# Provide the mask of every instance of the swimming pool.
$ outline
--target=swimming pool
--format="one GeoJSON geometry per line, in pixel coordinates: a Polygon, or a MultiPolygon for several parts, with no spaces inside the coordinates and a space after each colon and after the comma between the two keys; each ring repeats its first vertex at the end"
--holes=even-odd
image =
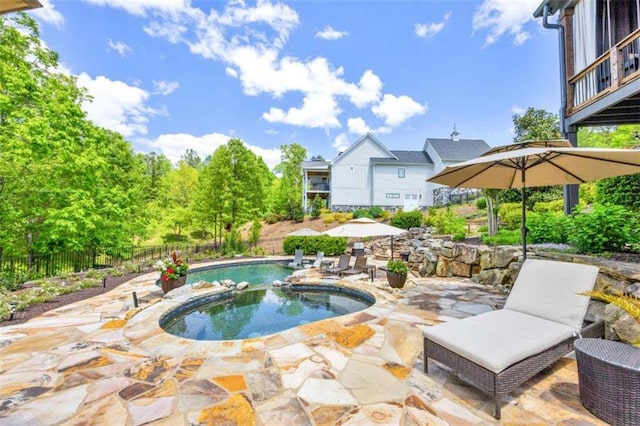
{"type": "Polygon", "coordinates": [[[258,337],[272,334],[312,322],[363,310],[375,303],[375,298],[367,292],[348,288],[325,285],[296,285],[288,289],[274,288],[263,286],[233,295],[232,292],[219,293],[191,301],[163,315],[160,320],[160,326],[167,332],[181,337],[198,340],[232,340],[258,337]]]}
{"type": "Polygon", "coordinates": [[[210,282],[230,279],[237,283],[245,281],[252,285],[261,284],[270,284],[275,280],[282,280],[291,274],[292,270],[281,263],[270,261],[272,262],[254,262],[217,265],[193,270],[188,273],[187,278],[187,284],[194,284],[202,280],[210,282]]]}

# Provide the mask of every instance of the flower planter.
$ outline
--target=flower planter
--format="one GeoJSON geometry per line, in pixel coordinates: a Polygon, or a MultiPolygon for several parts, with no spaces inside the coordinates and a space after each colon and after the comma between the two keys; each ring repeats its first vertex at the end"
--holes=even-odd
{"type": "Polygon", "coordinates": [[[172,290],[182,286],[185,285],[187,276],[181,276],[181,277],[174,279],[168,279],[167,281],[161,280],[161,287],[163,291],[165,294],[172,290]]]}
{"type": "Polygon", "coordinates": [[[405,284],[407,278],[407,274],[403,274],[387,271],[386,274],[389,285],[394,288],[403,288],[405,284]]]}

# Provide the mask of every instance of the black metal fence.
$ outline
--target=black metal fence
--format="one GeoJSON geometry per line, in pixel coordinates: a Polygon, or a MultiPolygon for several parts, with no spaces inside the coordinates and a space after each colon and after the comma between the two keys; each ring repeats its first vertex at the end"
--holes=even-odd
{"type": "Polygon", "coordinates": [[[174,252],[178,252],[181,258],[186,259],[199,253],[215,251],[220,247],[214,244],[198,244],[194,245],[178,244],[124,248],[116,249],[99,249],[80,252],[60,252],[41,255],[31,255],[15,257],[0,257],[0,272],[5,280],[17,282],[26,278],[31,279],[49,277],[72,272],[79,272],[94,269],[120,266],[124,263],[129,262],[139,264],[156,260],[169,256],[174,252]]]}
{"type": "Polygon", "coordinates": [[[481,190],[477,189],[463,188],[459,188],[439,187],[434,190],[434,206],[444,206],[452,204],[459,204],[468,203],[478,198],[482,195],[481,190]]]}

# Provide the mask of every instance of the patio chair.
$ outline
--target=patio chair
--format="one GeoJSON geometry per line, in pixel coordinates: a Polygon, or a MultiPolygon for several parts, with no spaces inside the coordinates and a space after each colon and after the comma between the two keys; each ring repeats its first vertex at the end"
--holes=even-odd
{"type": "Polygon", "coordinates": [[[508,394],[542,370],[573,350],[573,342],[578,336],[589,337],[603,336],[604,330],[603,322],[594,323],[584,328],[583,323],[590,298],[577,293],[593,289],[599,270],[596,266],[535,259],[527,259],[524,263],[503,309],[489,312],[459,320],[454,320],[424,329],[424,370],[428,374],[428,358],[435,360],[458,372],[474,386],[492,396],[494,404],[494,418],[500,419],[500,398],[508,394]]]}
{"type": "Polygon", "coordinates": [[[308,269],[313,268],[319,268],[324,260],[324,252],[317,252],[316,258],[314,262],[313,263],[305,264],[304,267],[308,269]]]}
{"type": "Polygon", "coordinates": [[[357,256],[354,264],[351,268],[338,272],[338,275],[342,276],[347,275],[354,275],[362,273],[366,270],[367,258],[364,256],[357,256]]]}
{"type": "Polygon", "coordinates": [[[294,256],[294,260],[289,263],[288,266],[292,268],[302,268],[303,266],[303,259],[304,251],[301,249],[296,249],[295,252],[294,256]]]}
{"type": "Polygon", "coordinates": [[[350,260],[352,256],[348,254],[344,254],[339,257],[338,265],[334,267],[330,267],[325,269],[324,272],[326,274],[338,274],[338,273],[343,271],[349,269],[350,260]]]}

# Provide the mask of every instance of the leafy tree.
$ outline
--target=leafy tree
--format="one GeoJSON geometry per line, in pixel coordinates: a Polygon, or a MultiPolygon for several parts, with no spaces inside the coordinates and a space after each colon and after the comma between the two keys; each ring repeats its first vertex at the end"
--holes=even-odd
{"type": "Polygon", "coordinates": [[[260,238],[262,229],[262,225],[261,221],[257,218],[256,217],[253,221],[251,226],[249,230],[249,241],[254,247],[257,246],[257,243],[260,238]]]}
{"type": "Polygon", "coordinates": [[[160,179],[172,169],[171,161],[163,154],[158,154],[154,152],[150,153],[142,154],[138,154],[140,160],[144,162],[145,166],[145,186],[144,190],[147,200],[154,200],[158,198],[160,191],[160,179]]]}
{"type": "Polygon", "coordinates": [[[184,162],[195,169],[199,169],[203,165],[203,161],[195,150],[189,148],[185,152],[181,157],[181,161],[184,162]]]}
{"type": "Polygon", "coordinates": [[[78,87],[74,78],[58,72],[58,55],[40,44],[36,22],[25,14],[18,14],[0,18],[0,165],[3,202],[0,207],[0,220],[5,225],[0,232],[0,253],[15,255],[47,253],[62,250],[81,250],[108,245],[112,247],[129,243],[140,225],[143,166],[133,153],[130,145],[119,134],[99,128],[87,120],[80,104],[87,99],[86,92],[78,87]]]}
{"type": "Polygon", "coordinates": [[[523,115],[513,114],[514,132],[514,142],[520,142],[528,140],[552,140],[561,138],[561,134],[559,128],[559,119],[557,115],[548,112],[542,109],[537,109],[530,106],[523,115]]]}
{"type": "Polygon", "coordinates": [[[281,162],[276,168],[276,172],[281,174],[275,196],[273,210],[279,213],[283,213],[287,219],[299,219],[302,208],[302,191],[303,187],[302,174],[302,163],[307,154],[306,148],[294,143],[294,144],[281,146],[281,162]],[[300,209],[296,208],[300,205],[300,209]]]}
{"type": "Polygon", "coordinates": [[[317,218],[319,217],[321,213],[321,209],[323,208],[325,204],[323,199],[318,195],[320,194],[316,194],[314,198],[312,199],[311,208],[311,217],[313,218],[317,218]]]}
{"type": "Polygon", "coordinates": [[[228,231],[237,226],[264,212],[265,208],[266,189],[272,179],[271,173],[262,159],[247,148],[240,139],[231,139],[228,143],[219,147],[213,154],[209,163],[204,166],[198,182],[198,188],[194,196],[192,206],[197,222],[203,226],[214,225],[214,235],[220,235],[217,231],[223,227],[228,231]]]}

